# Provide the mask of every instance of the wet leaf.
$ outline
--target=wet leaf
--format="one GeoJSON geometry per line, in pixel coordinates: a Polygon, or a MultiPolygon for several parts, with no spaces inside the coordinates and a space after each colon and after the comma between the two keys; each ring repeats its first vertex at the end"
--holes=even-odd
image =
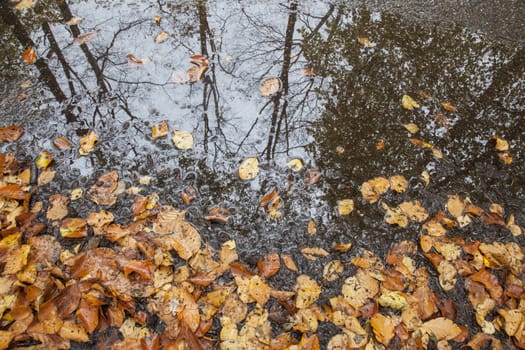
{"type": "Polygon", "coordinates": [[[418,132],[419,131],[419,127],[416,124],[412,123],[402,125],[411,133],[414,134],[418,132]]]}
{"type": "Polygon", "coordinates": [[[266,255],[263,259],[259,260],[257,265],[258,267],[258,272],[260,276],[266,279],[274,275],[279,271],[280,267],[280,259],[278,253],[271,253],[266,255]]]}
{"type": "Polygon", "coordinates": [[[496,150],[501,151],[508,151],[509,149],[509,144],[506,140],[502,139],[497,135],[493,135],[492,139],[494,139],[496,143],[495,146],[496,150]]]}
{"type": "Polygon", "coordinates": [[[301,253],[306,257],[311,260],[314,260],[318,258],[316,257],[325,257],[329,255],[329,254],[325,249],[321,248],[314,247],[312,248],[305,248],[301,249],[301,253]]]}
{"type": "Polygon", "coordinates": [[[317,229],[316,224],[314,220],[310,220],[308,223],[307,227],[307,231],[310,236],[312,236],[316,234],[317,233],[317,229]]]}
{"type": "Polygon", "coordinates": [[[152,127],[152,139],[154,140],[167,136],[169,132],[169,128],[166,120],[163,120],[156,124],[152,127]]]}
{"type": "Polygon", "coordinates": [[[267,213],[274,212],[280,208],[281,204],[281,200],[278,193],[276,189],[274,188],[263,196],[259,203],[259,208],[264,208],[267,213]]]}
{"type": "Polygon", "coordinates": [[[310,169],[306,174],[306,183],[309,184],[316,184],[320,181],[321,177],[321,172],[317,169],[310,169]]]}
{"type": "Polygon", "coordinates": [[[53,144],[60,150],[67,150],[73,147],[71,143],[66,137],[62,136],[53,141],[53,144]]]}
{"type": "Polygon", "coordinates": [[[408,95],[403,95],[402,100],[402,107],[408,110],[412,110],[415,108],[419,108],[420,106],[413,98],[408,95]]]}
{"type": "Polygon", "coordinates": [[[426,185],[428,185],[430,182],[430,176],[429,172],[425,170],[421,174],[421,178],[425,184],[426,185]]]}
{"type": "Polygon", "coordinates": [[[261,84],[260,90],[261,94],[261,96],[269,96],[273,95],[278,92],[281,88],[281,80],[278,78],[273,77],[275,78],[269,78],[264,80],[261,84]]]}
{"type": "Polygon", "coordinates": [[[53,160],[53,157],[51,153],[47,151],[41,151],[37,157],[35,161],[37,167],[41,169],[46,169],[53,160]]]}
{"type": "Polygon", "coordinates": [[[465,210],[466,205],[464,201],[457,195],[449,195],[446,207],[449,213],[455,218],[461,217],[463,214],[465,210]]]}
{"type": "Polygon", "coordinates": [[[119,330],[124,337],[124,338],[129,339],[136,339],[138,340],[151,335],[149,329],[146,327],[137,326],[136,322],[131,318],[127,318],[122,325],[119,330]]]}
{"type": "Polygon", "coordinates": [[[70,191],[70,198],[72,201],[77,200],[81,198],[82,198],[83,194],[83,189],[81,188],[75,188],[70,191]]]}
{"type": "Polygon", "coordinates": [[[361,45],[365,47],[371,47],[375,46],[375,44],[371,42],[368,38],[364,37],[358,37],[357,40],[357,42],[361,45]]]}
{"type": "Polygon", "coordinates": [[[168,33],[163,31],[156,36],[154,40],[155,43],[158,44],[162,43],[168,40],[169,36],[169,34],[168,33]]]}
{"type": "Polygon", "coordinates": [[[211,209],[210,210],[208,215],[204,217],[206,219],[204,220],[212,221],[220,223],[227,223],[231,216],[231,214],[229,210],[225,208],[221,207],[215,207],[211,209]]]}
{"type": "Polygon", "coordinates": [[[60,329],[58,335],[64,339],[82,343],[83,342],[89,342],[89,337],[85,329],[71,321],[65,321],[60,329]]]}
{"type": "Polygon", "coordinates": [[[118,196],[124,191],[123,184],[118,181],[118,173],[115,171],[111,171],[99,177],[94,185],[88,190],[87,194],[91,200],[97,204],[110,206],[114,205],[116,201],[118,196]]]}
{"type": "Polygon", "coordinates": [[[304,309],[316,302],[321,292],[321,289],[315,281],[306,275],[301,275],[297,277],[296,285],[294,289],[297,294],[295,305],[298,309],[304,309]]]}
{"type": "Polygon", "coordinates": [[[151,61],[147,58],[137,58],[135,55],[131,54],[126,55],[126,56],[130,62],[137,64],[146,64],[150,62],[151,61]]]}
{"type": "Polygon", "coordinates": [[[82,155],[86,155],[93,151],[95,146],[99,139],[97,134],[92,130],[90,130],[88,134],[84,136],[80,139],[80,145],[79,154],[82,155]]]}
{"type": "Polygon", "coordinates": [[[394,322],[390,318],[383,315],[379,313],[377,313],[371,317],[370,324],[376,338],[380,343],[384,345],[388,345],[394,336],[394,322]]]}
{"type": "Polygon", "coordinates": [[[185,222],[181,222],[177,227],[174,236],[173,244],[173,248],[182,259],[186,260],[190,259],[193,255],[197,253],[200,248],[201,244],[201,237],[197,230],[190,224],[185,222]]]}
{"type": "Polygon", "coordinates": [[[444,340],[451,340],[455,338],[461,334],[461,328],[449,319],[443,317],[439,317],[428,321],[422,324],[420,328],[421,331],[430,335],[434,337],[437,341],[444,340]]]}
{"type": "Polygon", "coordinates": [[[9,252],[6,257],[7,261],[3,270],[3,275],[10,275],[15,274],[19,272],[26,266],[27,262],[28,255],[30,251],[30,245],[25,244],[20,247],[9,252]]]}
{"type": "Polygon", "coordinates": [[[333,250],[340,252],[345,252],[349,250],[352,246],[352,243],[347,243],[345,244],[337,244],[332,247],[333,250]]]}
{"type": "Polygon", "coordinates": [[[172,142],[174,143],[175,147],[181,150],[187,150],[192,148],[194,142],[192,134],[186,131],[174,130],[173,133],[172,142]]]}
{"type": "Polygon", "coordinates": [[[21,56],[24,63],[29,64],[30,64],[34,63],[37,59],[37,55],[35,50],[33,47],[29,47],[31,48],[28,48],[23,52],[21,56]]]}
{"type": "Polygon", "coordinates": [[[513,161],[512,155],[511,155],[509,151],[506,151],[498,153],[498,157],[504,162],[504,164],[508,165],[512,163],[513,161]]]}
{"type": "Polygon", "coordinates": [[[38,178],[37,183],[38,186],[42,186],[50,182],[54,179],[56,172],[56,171],[50,169],[46,169],[40,173],[38,178]]]}
{"type": "Polygon", "coordinates": [[[49,220],[60,220],[67,216],[68,212],[68,208],[69,201],[68,197],[60,194],[54,194],[49,197],[49,207],[45,217],[49,220]]]}
{"type": "Polygon", "coordinates": [[[339,215],[344,216],[349,215],[354,209],[354,201],[350,199],[344,199],[339,201],[338,202],[338,211],[339,215]]]}
{"type": "Polygon", "coordinates": [[[399,208],[403,214],[407,216],[411,220],[417,222],[423,222],[428,218],[428,214],[425,208],[422,207],[421,203],[417,200],[413,201],[404,202],[399,205],[399,208]]]}
{"type": "Polygon", "coordinates": [[[429,143],[416,138],[411,138],[409,139],[411,143],[421,148],[426,148],[431,149],[434,147],[429,143]]]}
{"type": "Polygon", "coordinates": [[[65,238],[81,238],[87,236],[87,225],[85,220],[81,218],[67,218],[62,221],[60,227],[60,235],[65,238]]]}
{"type": "Polygon", "coordinates": [[[376,203],[379,197],[383,194],[387,192],[390,187],[390,181],[383,177],[377,177],[373,179],[363,183],[361,187],[361,192],[364,199],[371,203],[376,203]]]}
{"type": "Polygon", "coordinates": [[[346,301],[350,304],[356,309],[361,308],[366,302],[370,298],[374,298],[379,290],[379,285],[377,281],[368,273],[361,269],[359,269],[355,276],[348,277],[345,281],[342,287],[342,293],[346,301]]]}
{"type": "Polygon", "coordinates": [[[299,172],[303,167],[303,162],[299,159],[291,159],[287,164],[290,169],[295,172],[299,172]]]}
{"type": "Polygon", "coordinates": [[[403,293],[395,291],[390,291],[386,292],[383,292],[377,300],[377,301],[381,306],[390,308],[398,310],[402,310],[409,305],[406,297],[403,293]]]}
{"type": "Polygon", "coordinates": [[[397,175],[390,177],[389,182],[390,180],[390,188],[394,191],[398,193],[404,193],[408,187],[408,182],[404,176],[400,175],[397,175]]]}
{"type": "Polygon", "coordinates": [[[377,142],[376,145],[376,150],[382,150],[385,146],[385,141],[383,140],[381,140],[377,142]]]}
{"type": "Polygon", "coordinates": [[[449,102],[442,102],[441,105],[443,108],[444,109],[450,112],[455,112],[457,109],[454,105],[449,102]]]}
{"type": "Polygon", "coordinates": [[[293,259],[290,255],[284,254],[283,253],[282,257],[284,265],[290,270],[296,272],[298,272],[298,269],[293,259]]]}
{"type": "Polygon", "coordinates": [[[242,162],[239,167],[238,172],[239,176],[241,180],[250,180],[254,178],[258,175],[259,169],[259,162],[257,158],[255,157],[249,157],[242,161],[242,162]]]}
{"type": "Polygon", "coordinates": [[[66,24],[70,26],[74,26],[80,24],[83,20],[84,22],[84,18],[74,16],[76,17],[73,17],[64,24],[66,24]]]}
{"type": "Polygon", "coordinates": [[[75,38],[73,42],[76,45],[82,45],[87,43],[92,40],[96,37],[96,32],[86,32],[88,33],[81,34],[76,37],[75,38]]]}
{"type": "Polygon", "coordinates": [[[34,0],[21,0],[15,5],[15,9],[20,11],[31,8],[33,5],[34,4],[34,0]]]}
{"type": "Polygon", "coordinates": [[[338,279],[339,279],[340,274],[343,272],[344,268],[342,262],[339,260],[332,260],[325,265],[323,269],[323,278],[325,281],[332,282],[338,279]]]}
{"type": "Polygon", "coordinates": [[[457,271],[453,264],[447,260],[443,259],[438,263],[437,270],[439,274],[439,282],[444,291],[448,291],[452,290],[455,286],[457,281],[457,271]]]}
{"type": "Polygon", "coordinates": [[[23,134],[24,130],[24,128],[19,126],[13,125],[1,128],[0,129],[0,144],[4,142],[13,142],[19,139],[22,134],[23,134]]]}

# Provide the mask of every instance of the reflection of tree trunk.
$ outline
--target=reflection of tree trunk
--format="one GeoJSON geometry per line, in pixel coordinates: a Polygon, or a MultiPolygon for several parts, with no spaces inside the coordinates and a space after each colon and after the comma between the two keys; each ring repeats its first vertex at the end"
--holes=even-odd
{"type": "Polygon", "coordinates": [[[42,28],[48,39],[52,50],[56,55],[63,68],[65,76],[66,76],[71,94],[72,95],[76,94],[74,86],[70,72],[72,71],[64,56],[60,48],[48,23],[42,23],[42,28]]]}
{"type": "MultiPolygon", "coordinates": [[[[102,71],[98,65],[97,61],[88,48],[87,44],[81,44],[80,47],[86,57],[88,62],[94,71],[98,86],[99,86],[99,98],[108,91],[107,87],[104,81],[104,76],[102,71]]],[[[65,21],[69,21],[73,16],[66,1],[61,0],[58,4],[63,17],[65,21]]],[[[71,30],[75,38],[81,34],[80,30],[77,25],[70,25],[71,30]]]]}
{"type": "Polygon", "coordinates": [[[281,97],[288,97],[289,85],[288,77],[291,63],[291,52],[293,41],[293,37],[297,15],[297,3],[293,2],[290,6],[290,12],[287,25],[285,37],[282,68],[280,76],[282,87],[280,91],[273,97],[274,106],[272,114],[271,128],[266,149],[266,158],[270,159],[274,156],[276,147],[281,129],[282,122],[287,119],[287,112],[288,102],[286,98],[280,108],[281,97]]]}
{"type": "MultiPolygon", "coordinates": [[[[19,20],[6,1],[0,1],[0,15],[3,21],[8,25],[13,27],[13,33],[22,45],[27,48],[31,47],[35,47],[35,44],[26,30],[23,24],[19,20]]],[[[40,74],[41,80],[46,84],[57,101],[63,103],[68,99],[60,87],[53,73],[43,58],[39,57],[34,63],[40,74]]],[[[75,121],[78,118],[71,112],[71,108],[67,105],[65,112],[66,117],[69,122],[75,121]]]]}

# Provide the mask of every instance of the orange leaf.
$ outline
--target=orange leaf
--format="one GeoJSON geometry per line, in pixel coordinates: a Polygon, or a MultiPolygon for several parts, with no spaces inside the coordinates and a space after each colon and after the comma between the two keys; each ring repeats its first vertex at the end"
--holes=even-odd
{"type": "Polygon", "coordinates": [[[391,340],[394,336],[394,325],[393,321],[389,318],[379,313],[375,313],[377,314],[373,315],[370,321],[370,325],[372,326],[374,334],[377,340],[384,345],[388,345],[391,340]]]}
{"type": "Polygon", "coordinates": [[[274,253],[270,253],[262,259],[258,261],[258,270],[260,276],[266,279],[274,275],[279,271],[280,267],[280,260],[278,254],[274,253]]]}
{"type": "Polygon", "coordinates": [[[98,307],[92,306],[88,304],[85,300],[81,300],[79,308],[76,313],[76,315],[88,333],[91,334],[95,330],[98,325],[99,321],[98,312],[98,307]]]}
{"type": "Polygon", "coordinates": [[[153,275],[153,271],[156,267],[151,262],[144,260],[141,261],[137,260],[130,260],[123,266],[123,270],[126,277],[133,272],[137,273],[139,276],[146,280],[152,280],[153,275]]]}
{"type": "Polygon", "coordinates": [[[87,225],[85,220],[81,218],[67,218],[62,221],[60,227],[60,233],[62,237],[69,238],[81,238],[87,236],[87,225]]]}
{"type": "Polygon", "coordinates": [[[309,184],[317,184],[319,181],[321,177],[321,172],[317,169],[310,169],[306,174],[306,183],[309,184]]]}
{"type": "Polygon", "coordinates": [[[22,59],[26,64],[30,64],[34,63],[37,59],[36,50],[35,52],[34,48],[30,47],[31,48],[27,48],[22,54],[22,59]]]}
{"type": "Polygon", "coordinates": [[[20,126],[13,125],[1,128],[0,129],[0,144],[5,141],[7,142],[11,142],[15,141],[21,136],[24,131],[24,128],[20,126]]]}

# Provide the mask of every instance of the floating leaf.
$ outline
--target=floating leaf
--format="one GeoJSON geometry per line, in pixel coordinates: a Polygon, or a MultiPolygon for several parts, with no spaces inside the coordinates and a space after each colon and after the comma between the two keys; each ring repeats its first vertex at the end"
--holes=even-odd
{"type": "Polygon", "coordinates": [[[408,110],[412,110],[415,108],[419,108],[420,106],[413,98],[408,95],[403,95],[402,100],[402,107],[408,110]]]}
{"type": "Polygon", "coordinates": [[[231,214],[229,210],[225,208],[221,207],[215,207],[211,209],[210,210],[208,215],[204,217],[206,219],[204,220],[212,221],[220,223],[227,223],[231,216],[231,214]]]}
{"type": "Polygon", "coordinates": [[[281,80],[278,78],[273,77],[275,78],[269,78],[264,80],[261,84],[260,90],[261,92],[261,96],[270,96],[278,92],[281,88],[281,80]]]}
{"type": "Polygon", "coordinates": [[[164,32],[159,33],[155,38],[154,41],[157,45],[158,44],[165,42],[169,37],[169,35],[168,33],[163,31],[164,32]]]}
{"type": "Polygon", "coordinates": [[[35,161],[37,167],[41,169],[46,169],[53,160],[53,157],[51,153],[47,151],[44,151],[40,152],[35,161]]]}
{"type": "Polygon", "coordinates": [[[289,161],[287,165],[292,171],[296,172],[300,171],[303,167],[303,162],[299,159],[293,159],[289,161]]]}
{"type": "Polygon", "coordinates": [[[82,155],[86,155],[93,151],[95,146],[99,139],[97,134],[92,130],[90,130],[88,134],[84,136],[80,139],[80,145],[79,154],[82,155]]]}
{"type": "Polygon", "coordinates": [[[169,128],[166,120],[163,120],[156,124],[152,127],[152,139],[154,140],[167,136],[169,131],[169,128]]]}
{"type": "Polygon", "coordinates": [[[19,126],[13,125],[10,126],[1,128],[0,129],[0,144],[3,142],[12,142],[18,140],[21,135],[23,134],[24,130],[24,128],[19,126]]]}
{"type": "Polygon", "coordinates": [[[414,134],[418,132],[419,131],[419,127],[416,124],[412,123],[402,125],[411,133],[414,134]]]}
{"type": "Polygon", "coordinates": [[[80,24],[83,20],[84,22],[84,18],[74,16],[76,17],[73,17],[64,24],[66,24],[70,26],[74,26],[80,24]]]}
{"type": "Polygon", "coordinates": [[[26,64],[30,64],[34,63],[37,59],[37,55],[35,49],[32,47],[31,47],[27,49],[22,53],[22,59],[26,64]]]}
{"type": "Polygon", "coordinates": [[[343,199],[338,202],[338,211],[339,215],[344,216],[349,215],[354,209],[354,201],[350,199],[343,199]]]}
{"type": "Polygon", "coordinates": [[[259,169],[259,162],[257,158],[255,157],[250,157],[243,160],[243,161],[240,165],[238,171],[239,176],[241,180],[249,180],[253,179],[258,175],[259,169]]]}
{"type": "Polygon", "coordinates": [[[85,44],[90,41],[96,37],[96,32],[89,32],[87,33],[81,34],[79,35],[75,38],[73,43],[77,45],[81,45],[85,44]]]}
{"type": "Polygon", "coordinates": [[[71,142],[66,138],[67,137],[62,136],[53,141],[53,144],[60,150],[67,150],[71,148],[72,146],[71,142]]]}
{"type": "Polygon", "coordinates": [[[81,188],[75,188],[70,191],[70,198],[72,201],[80,199],[83,195],[83,189],[81,188]]]}
{"type": "Polygon", "coordinates": [[[151,61],[147,58],[138,58],[134,55],[132,54],[128,54],[126,57],[130,60],[128,61],[138,64],[146,64],[150,62],[151,61]]]}
{"type": "Polygon", "coordinates": [[[173,133],[172,142],[174,143],[175,147],[181,150],[187,150],[192,148],[194,142],[192,134],[188,132],[184,131],[174,130],[173,133]]]}

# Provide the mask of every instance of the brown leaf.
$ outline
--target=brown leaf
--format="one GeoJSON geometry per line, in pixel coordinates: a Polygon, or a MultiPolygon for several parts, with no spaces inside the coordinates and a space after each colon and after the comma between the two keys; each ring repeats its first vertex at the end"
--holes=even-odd
{"type": "Polygon", "coordinates": [[[298,309],[303,309],[308,307],[314,303],[318,298],[321,292],[321,289],[315,281],[306,275],[301,275],[297,277],[297,281],[294,289],[297,294],[295,305],[298,309]]]}
{"type": "Polygon", "coordinates": [[[93,151],[95,146],[99,139],[97,134],[92,130],[90,130],[87,135],[83,136],[80,140],[80,145],[79,154],[82,155],[86,155],[93,151]]]}
{"type": "Polygon", "coordinates": [[[316,184],[320,181],[321,177],[322,174],[321,174],[320,170],[316,169],[310,169],[306,174],[306,183],[309,184],[316,184]]]}
{"type": "Polygon", "coordinates": [[[444,109],[450,112],[455,112],[457,109],[454,105],[449,102],[442,102],[441,105],[444,109]]]}
{"type": "Polygon", "coordinates": [[[81,218],[67,218],[62,221],[60,227],[60,235],[65,238],[81,238],[87,236],[87,224],[85,220],[81,218]]]}
{"type": "Polygon", "coordinates": [[[261,277],[266,279],[274,275],[279,271],[280,267],[280,259],[278,253],[271,253],[266,255],[263,259],[259,260],[257,265],[258,267],[258,273],[261,277]]]}
{"type": "Polygon", "coordinates": [[[131,273],[135,273],[145,280],[151,281],[153,278],[153,272],[155,268],[154,264],[146,260],[129,260],[122,266],[123,270],[125,276],[127,276],[131,273]]]}
{"type": "Polygon", "coordinates": [[[186,222],[180,222],[177,226],[176,231],[174,235],[174,239],[172,243],[173,248],[182,259],[187,260],[193,256],[200,249],[201,245],[201,237],[197,230],[190,224],[186,222]]]}
{"type": "Polygon", "coordinates": [[[24,128],[20,126],[15,125],[11,125],[6,127],[0,128],[0,144],[4,142],[13,142],[17,140],[18,140],[23,133],[24,132],[24,128]]]}
{"type": "Polygon", "coordinates": [[[420,328],[421,331],[430,335],[434,337],[437,341],[444,340],[451,340],[457,337],[462,332],[461,328],[452,321],[443,317],[439,317],[428,321],[423,324],[420,328]]]}
{"type": "Polygon", "coordinates": [[[282,257],[284,265],[290,270],[296,272],[298,272],[298,269],[293,259],[290,255],[284,254],[283,253],[282,257]]]}
{"type": "Polygon", "coordinates": [[[81,323],[86,331],[90,334],[94,332],[97,327],[99,322],[98,307],[93,306],[89,305],[85,300],[81,300],[79,307],[76,313],[77,318],[81,323]]]}
{"type": "Polygon", "coordinates": [[[68,212],[68,208],[67,207],[69,202],[69,198],[63,195],[59,194],[54,194],[49,197],[49,207],[45,217],[49,220],[60,220],[67,216],[68,212]]]}
{"type": "Polygon", "coordinates": [[[388,345],[394,336],[394,322],[388,317],[384,316],[379,313],[375,313],[377,314],[373,315],[370,321],[370,325],[371,325],[375,336],[378,341],[384,345],[388,345]]]}
{"type": "Polygon", "coordinates": [[[33,47],[29,47],[31,48],[28,48],[23,52],[21,56],[23,61],[27,64],[31,64],[35,62],[37,59],[37,55],[35,50],[33,47]]]}
{"type": "Polygon", "coordinates": [[[469,276],[470,279],[476,282],[483,284],[493,299],[500,299],[503,294],[503,289],[500,285],[497,276],[496,276],[485,269],[483,269],[469,276]]]}
{"type": "Polygon", "coordinates": [[[209,215],[205,216],[205,220],[212,221],[220,223],[227,223],[231,216],[231,214],[228,209],[221,207],[215,207],[211,209],[210,208],[209,215]]]}
{"type": "Polygon", "coordinates": [[[112,171],[103,175],[98,178],[96,183],[89,189],[87,193],[90,199],[94,202],[99,205],[103,205],[112,206],[116,201],[119,194],[124,190],[120,188],[118,180],[119,177],[117,171],[112,171]]]}
{"type": "Polygon", "coordinates": [[[68,340],[72,340],[76,342],[89,342],[89,337],[84,328],[78,325],[71,321],[67,321],[63,323],[63,324],[58,334],[64,339],[68,340]]]}
{"type": "Polygon", "coordinates": [[[9,184],[2,187],[0,187],[0,197],[1,197],[18,200],[24,200],[29,198],[30,194],[26,192],[22,186],[13,184],[9,184]]]}

